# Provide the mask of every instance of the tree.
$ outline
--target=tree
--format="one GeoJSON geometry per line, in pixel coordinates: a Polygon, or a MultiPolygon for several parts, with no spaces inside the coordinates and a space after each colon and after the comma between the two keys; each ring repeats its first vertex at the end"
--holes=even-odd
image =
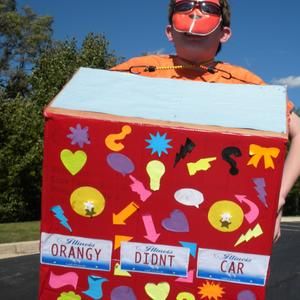
{"type": "Polygon", "coordinates": [[[32,88],[32,97],[37,104],[42,107],[50,102],[54,97],[63,87],[79,67],[87,67],[103,69],[108,69],[115,65],[120,59],[116,57],[113,51],[109,51],[109,43],[104,35],[89,33],[83,41],[81,47],[77,47],[77,41],[74,39],[69,41],[55,42],[43,52],[33,71],[30,81],[32,88]]]}
{"type": "Polygon", "coordinates": [[[0,0],[0,83],[2,87],[2,94],[5,93],[6,98],[14,98],[18,95],[26,96],[31,88],[28,84],[28,79],[32,67],[34,66],[43,50],[48,46],[51,41],[52,29],[51,30],[52,18],[48,16],[37,16],[29,7],[25,7],[19,12],[16,7],[16,0],[0,0]]]}
{"type": "Polygon", "coordinates": [[[32,101],[21,98],[2,100],[0,106],[0,140],[1,138],[0,152],[0,222],[29,220],[38,218],[40,211],[41,162],[42,154],[42,118],[36,105],[32,101]]]}
{"type": "Polygon", "coordinates": [[[29,89],[24,97],[19,94],[14,98],[5,99],[0,97],[0,174],[9,174],[0,178],[0,222],[34,220],[40,218],[41,173],[43,138],[43,118],[42,113],[43,109],[63,87],[80,66],[108,69],[113,66],[118,60],[114,53],[108,50],[109,43],[103,35],[88,34],[79,48],[75,39],[62,42],[54,42],[41,52],[40,57],[33,66],[33,71],[27,75],[29,89]]]}
{"type": "Polygon", "coordinates": [[[283,214],[291,216],[292,215],[300,215],[300,177],[296,182],[292,189],[289,193],[286,200],[286,203],[284,207],[283,214]]]}

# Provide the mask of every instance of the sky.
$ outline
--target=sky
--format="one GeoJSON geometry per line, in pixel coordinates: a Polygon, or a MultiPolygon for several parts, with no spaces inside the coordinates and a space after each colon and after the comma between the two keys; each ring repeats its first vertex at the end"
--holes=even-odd
{"type": "MultiPolygon", "coordinates": [[[[300,21],[299,17],[300,1],[296,0],[285,1],[280,0],[266,1],[229,0],[232,12],[231,25],[233,36],[224,46],[217,59],[247,68],[261,77],[269,84],[278,84],[287,86],[288,96],[294,103],[296,107],[300,109],[300,21]]],[[[148,53],[175,53],[174,49],[165,36],[164,31],[167,24],[167,14],[168,0],[153,0],[147,1],[129,0],[125,1],[117,0],[113,1],[109,0],[17,0],[19,7],[26,5],[30,6],[38,15],[49,15],[54,18],[53,29],[53,38],[57,40],[76,39],[80,45],[85,36],[90,32],[103,34],[110,43],[110,49],[118,56],[126,59],[148,53]]]]}

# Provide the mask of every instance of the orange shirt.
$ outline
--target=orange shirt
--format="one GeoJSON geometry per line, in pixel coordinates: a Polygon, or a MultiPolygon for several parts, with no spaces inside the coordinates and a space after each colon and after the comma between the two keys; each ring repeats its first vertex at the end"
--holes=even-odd
{"type": "MultiPolygon", "coordinates": [[[[264,85],[266,84],[261,78],[244,68],[221,62],[216,62],[213,73],[195,66],[184,64],[182,60],[175,55],[150,55],[148,56],[144,56],[133,58],[112,68],[112,70],[117,71],[129,72],[131,70],[133,72],[143,76],[161,78],[166,78],[207,82],[215,83],[244,84],[249,84],[264,85]],[[156,71],[145,71],[145,68],[151,66],[156,67],[156,71]],[[177,66],[185,66],[182,68],[177,66]]],[[[292,101],[287,101],[287,108],[288,116],[292,111],[294,107],[292,101]]]]}

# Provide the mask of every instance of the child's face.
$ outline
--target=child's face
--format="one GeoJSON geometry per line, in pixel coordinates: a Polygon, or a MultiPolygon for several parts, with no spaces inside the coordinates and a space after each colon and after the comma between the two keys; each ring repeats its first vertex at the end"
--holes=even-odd
{"type": "Polygon", "coordinates": [[[172,26],[168,26],[166,31],[168,37],[171,42],[173,42],[176,50],[176,52],[179,57],[192,63],[200,64],[210,60],[214,59],[221,40],[223,36],[222,31],[220,27],[212,33],[206,36],[202,36],[192,35],[188,33],[184,33],[176,31],[172,26]]]}
{"type": "Polygon", "coordinates": [[[174,7],[174,11],[172,19],[173,26],[176,31],[189,33],[191,34],[203,36],[208,35],[217,29],[220,24],[222,20],[221,11],[219,0],[211,0],[207,1],[201,0],[196,1],[188,0],[177,0],[174,7]]]}
{"type": "MultiPolygon", "coordinates": [[[[167,25],[166,32],[169,41],[173,42],[178,56],[192,63],[202,63],[214,59],[215,56],[220,43],[226,42],[231,37],[231,31],[229,27],[225,27],[220,24],[221,20],[221,16],[213,15],[212,16],[205,14],[198,9],[198,2],[205,3],[205,1],[189,1],[178,0],[175,4],[185,4],[189,2],[183,9],[192,7],[192,10],[188,12],[175,12],[173,16],[173,25],[167,25]],[[190,5],[191,2],[194,6],[194,2],[196,2],[196,8],[190,5]],[[178,27],[182,28],[183,30],[178,30],[178,27]],[[185,25],[188,30],[184,30],[185,25]],[[196,27],[193,23],[197,23],[196,27]],[[175,20],[177,24],[174,24],[175,20]]],[[[219,0],[210,0],[215,4],[219,4],[219,0]]]]}

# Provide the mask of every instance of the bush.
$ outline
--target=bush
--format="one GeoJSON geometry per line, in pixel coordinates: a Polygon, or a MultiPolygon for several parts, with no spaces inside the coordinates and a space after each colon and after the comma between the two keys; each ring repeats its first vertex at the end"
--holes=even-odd
{"type": "Polygon", "coordinates": [[[40,215],[40,197],[41,175],[43,118],[36,105],[32,102],[22,98],[18,98],[13,100],[1,100],[0,105],[0,137],[1,141],[0,150],[0,222],[35,220],[39,219],[40,215]]]}

